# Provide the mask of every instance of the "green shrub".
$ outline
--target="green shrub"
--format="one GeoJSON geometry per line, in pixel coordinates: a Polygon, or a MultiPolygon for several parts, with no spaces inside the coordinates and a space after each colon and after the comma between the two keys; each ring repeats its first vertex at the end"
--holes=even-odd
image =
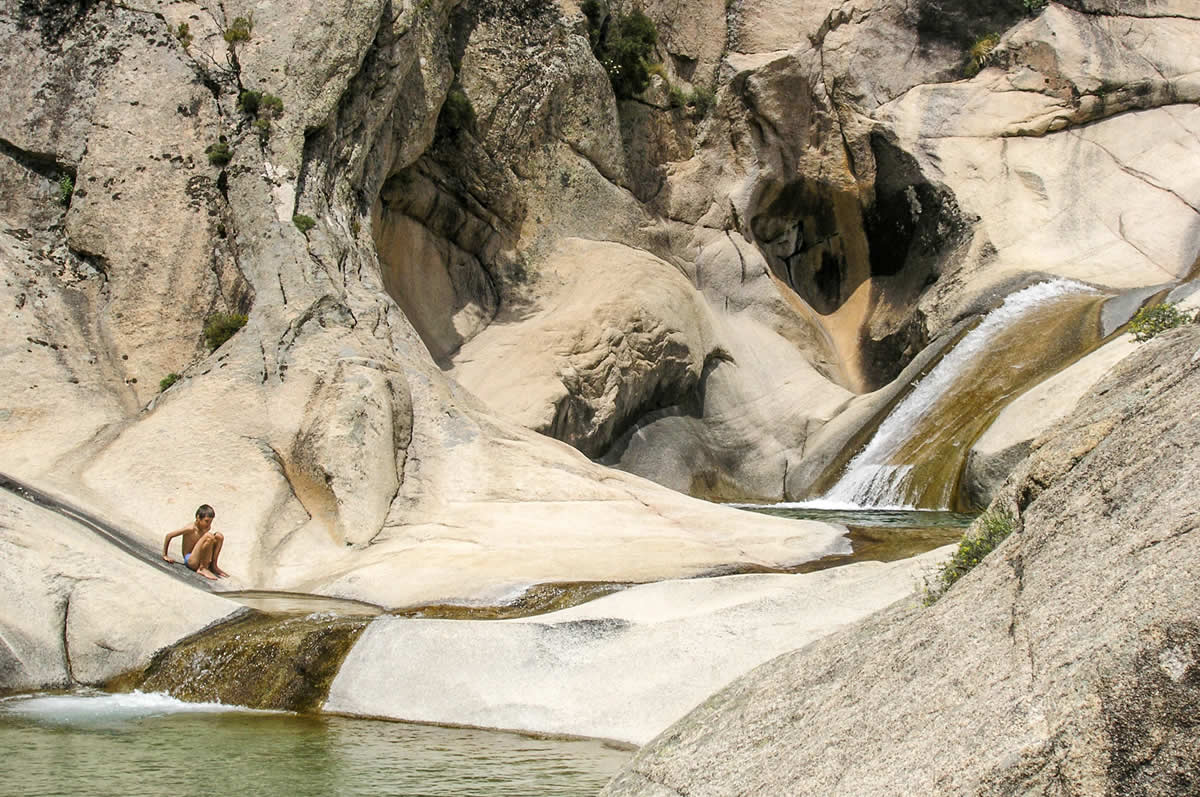
{"type": "Polygon", "coordinates": [[[473,107],[469,98],[461,88],[456,86],[451,88],[447,94],[438,118],[438,125],[444,135],[456,135],[463,131],[474,131],[476,118],[473,107]]]}
{"type": "Polygon", "coordinates": [[[209,146],[206,150],[207,156],[210,164],[219,167],[224,167],[232,160],[233,154],[232,150],[226,141],[220,141],[209,146]]]}
{"type": "Polygon", "coordinates": [[[299,231],[306,235],[309,231],[315,227],[316,222],[312,217],[301,214],[293,215],[293,223],[299,231]]]}
{"type": "Polygon", "coordinates": [[[991,61],[993,52],[1000,42],[1000,35],[996,33],[990,33],[981,37],[972,44],[967,53],[967,61],[963,71],[966,77],[972,77],[977,74],[991,61]]]}
{"type": "Polygon", "coordinates": [[[997,509],[985,512],[976,520],[960,542],[958,548],[949,561],[939,566],[937,573],[926,579],[924,587],[924,602],[928,607],[945,594],[947,590],[1011,534],[1017,521],[1007,510],[997,509]]]}
{"type": "Polygon", "coordinates": [[[706,115],[715,102],[715,94],[712,90],[702,87],[698,87],[689,92],[673,85],[669,90],[668,99],[669,108],[687,108],[690,116],[697,120],[701,119],[706,115]]]}
{"type": "Polygon", "coordinates": [[[1035,14],[1045,8],[1048,4],[1049,0],[1022,0],[1025,10],[1031,14],[1035,14]]]}
{"type": "Polygon", "coordinates": [[[1133,333],[1136,341],[1141,342],[1147,341],[1164,331],[1184,325],[1189,321],[1188,316],[1178,309],[1174,303],[1163,303],[1150,307],[1143,307],[1135,315],[1128,325],[1128,331],[1133,333]]]}
{"type": "Polygon", "coordinates": [[[259,112],[261,116],[277,119],[282,116],[284,108],[281,98],[275,95],[268,93],[262,93],[259,112]]]}
{"type": "Polygon", "coordinates": [[[237,106],[240,111],[248,115],[257,115],[259,110],[262,99],[262,93],[257,91],[250,90],[246,90],[239,93],[237,101],[237,106]]]}
{"type": "Polygon", "coordinates": [[[685,102],[686,106],[690,108],[695,118],[704,118],[715,103],[715,93],[710,89],[703,87],[697,87],[690,94],[685,102]]]}
{"type": "Polygon", "coordinates": [[[250,40],[253,27],[253,15],[247,17],[236,17],[223,34],[225,41],[231,45],[241,42],[250,40]]]}
{"type": "Polygon", "coordinates": [[[237,103],[238,109],[247,115],[266,118],[279,118],[283,113],[283,102],[278,96],[253,90],[246,90],[239,93],[237,103]]]}
{"type": "Polygon", "coordinates": [[[612,18],[596,0],[586,0],[581,8],[588,21],[589,40],[594,54],[605,68],[617,99],[628,99],[644,91],[649,85],[652,65],[649,61],[657,41],[657,33],[654,23],[643,13],[638,10],[612,18]]]}
{"type": "Polygon", "coordinates": [[[188,22],[180,22],[178,27],[170,29],[173,34],[184,49],[188,48],[194,39],[190,33],[188,22]]]}
{"type": "Polygon", "coordinates": [[[160,392],[164,392],[174,384],[181,379],[181,375],[177,373],[172,372],[159,381],[160,392]]]}
{"type": "Polygon", "coordinates": [[[264,144],[269,140],[272,130],[272,126],[270,120],[264,117],[256,119],[252,125],[253,130],[259,137],[260,141],[264,144]]]}
{"type": "Polygon", "coordinates": [[[64,174],[60,179],[58,183],[58,198],[60,203],[65,207],[69,207],[74,191],[74,185],[72,177],[68,174],[64,174]]]}
{"type": "Polygon", "coordinates": [[[245,314],[235,313],[217,313],[205,319],[204,336],[210,351],[214,351],[227,341],[240,329],[245,325],[248,319],[245,314]]]}

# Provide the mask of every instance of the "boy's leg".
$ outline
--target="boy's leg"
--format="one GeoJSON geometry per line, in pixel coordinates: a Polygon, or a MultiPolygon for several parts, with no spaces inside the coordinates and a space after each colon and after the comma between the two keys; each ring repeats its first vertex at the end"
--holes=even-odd
{"type": "Polygon", "coordinates": [[[212,533],[206,533],[197,543],[188,557],[188,567],[200,575],[214,581],[216,577],[209,569],[212,559],[212,554],[216,541],[212,533]]]}
{"type": "Polygon", "coordinates": [[[223,546],[223,542],[224,538],[222,533],[217,532],[212,534],[216,541],[213,549],[212,560],[210,568],[217,576],[223,577],[227,577],[229,574],[218,567],[218,559],[223,546]]]}

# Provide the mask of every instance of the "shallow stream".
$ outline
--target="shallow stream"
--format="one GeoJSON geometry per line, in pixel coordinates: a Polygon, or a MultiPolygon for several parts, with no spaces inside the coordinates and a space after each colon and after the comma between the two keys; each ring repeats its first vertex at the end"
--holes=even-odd
{"type": "Polygon", "coordinates": [[[325,716],[253,711],[214,704],[184,703],[161,694],[84,694],[23,696],[0,700],[0,749],[11,753],[0,757],[0,791],[32,797],[44,795],[206,795],[223,792],[286,797],[378,795],[437,797],[514,797],[595,795],[632,753],[590,740],[541,739],[505,733],[325,716]]]}

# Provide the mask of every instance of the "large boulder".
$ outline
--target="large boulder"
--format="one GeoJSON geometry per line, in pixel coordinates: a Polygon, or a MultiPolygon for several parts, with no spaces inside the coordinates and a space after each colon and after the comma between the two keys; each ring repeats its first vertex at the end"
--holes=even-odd
{"type": "Polygon", "coordinates": [[[822,636],[909,592],[918,575],[932,567],[944,550],[895,563],[864,562],[808,574],[740,575],[641,585],[568,609],[521,620],[485,621],[413,619],[386,616],[373,621],[337,673],[324,708],[337,713],[601,738],[643,744],[717,688],[780,652],[822,636]],[[630,662],[637,662],[638,673],[630,672],[630,662]]]}
{"type": "Polygon", "coordinates": [[[605,790],[604,795],[875,794],[1192,794],[1199,786],[1200,737],[1192,717],[1200,692],[1200,605],[1196,481],[1200,476],[1200,421],[1192,398],[1200,387],[1200,327],[1191,325],[1159,336],[1120,363],[1082,399],[1073,414],[1035,443],[1034,451],[1008,482],[994,506],[1018,512],[1017,531],[929,608],[912,597],[848,629],[767,663],[726,688],[645,747],[605,790]]]}

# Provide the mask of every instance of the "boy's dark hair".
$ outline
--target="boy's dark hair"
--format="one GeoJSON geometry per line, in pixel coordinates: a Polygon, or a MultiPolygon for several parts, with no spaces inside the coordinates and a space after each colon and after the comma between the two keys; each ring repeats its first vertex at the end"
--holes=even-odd
{"type": "Polygon", "coordinates": [[[196,518],[215,518],[215,510],[209,504],[202,504],[196,511],[196,518]]]}

